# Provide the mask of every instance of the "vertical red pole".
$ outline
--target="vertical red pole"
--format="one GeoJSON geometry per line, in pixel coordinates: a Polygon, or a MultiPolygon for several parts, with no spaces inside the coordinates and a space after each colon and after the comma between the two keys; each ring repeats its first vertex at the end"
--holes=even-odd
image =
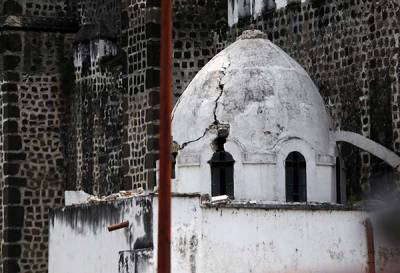
{"type": "Polygon", "coordinates": [[[160,168],[159,191],[159,204],[158,227],[158,273],[171,273],[171,144],[172,140],[171,135],[171,122],[172,100],[172,0],[161,0],[161,39],[160,62],[160,168]]]}

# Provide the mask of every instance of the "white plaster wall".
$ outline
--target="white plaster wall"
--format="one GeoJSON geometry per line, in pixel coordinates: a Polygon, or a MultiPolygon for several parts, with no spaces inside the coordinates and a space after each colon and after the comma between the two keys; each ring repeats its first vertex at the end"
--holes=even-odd
{"type": "MultiPolygon", "coordinates": [[[[285,208],[264,204],[252,206],[237,203],[236,207],[211,207],[200,204],[200,196],[173,196],[172,209],[172,273],[219,273],[223,272],[236,273],[250,272],[255,273],[287,273],[291,272],[324,273],[336,273],[340,272],[365,273],[367,262],[367,248],[364,221],[368,216],[365,212],[334,209],[330,210],[316,206],[302,207],[290,206],[285,208]]],[[[142,218],[143,211],[136,197],[125,201],[108,204],[109,212],[102,212],[89,206],[76,208],[73,214],[66,210],[58,212],[51,218],[50,231],[49,273],[109,273],[118,272],[119,251],[133,250],[134,242],[145,234],[142,218]],[[132,225],[127,229],[108,233],[107,225],[123,220],[129,220],[132,225]]],[[[400,268],[400,248],[383,241],[377,232],[375,242],[377,273],[396,273],[388,270],[400,268]]],[[[144,270],[137,273],[155,273],[157,257],[158,211],[158,198],[147,197],[153,199],[152,230],[154,245],[154,259],[145,259],[143,266],[139,260],[137,265],[144,270]]],[[[136,273],[132,270],[125,273],[136,273]]]]}
{"type": "Polygon", "coordinates": [[[235,200],[276,200],[275,176],[275,164],[242,164],[243,172],[247,174],[244,180],[235,182],[235,200]]]}
{"type": "Polygon", "coordinates": [[[277,197],[277,201],[286,201],[285,190],[285,160],[290,153],[296,151],[302,154],[306,161],[307,196],[307,202],[331,202],[335,203],[335,199],[332,199],[333,194],[332,189],[332,183],[334,183],[335,178],[334,163],[321,165],[320,163],[317,167],[317,160],[316,162],[317,155],[314,149],[305,141],[298,139],[292,139],[287,141],[286,141],[280,145],[281,149],[277,152],[276,179],[277,183],[276,187],[277,197]]]}
{"type": "Polygon", "coordinates": [[[134,198],[128,200],[116,202],[106,205],[102,205],[96,209],[94,205],[77,208],[68,208],[63,211],[56,212],[55,216],[50,220],[49,253],[49,273],[118,273],[119,251],[128,250],[133,250],[136,239],[145,235],[144,226],[141,217],[143,214],[143,209],[134,198]],[[117,224],[126,220],[130,221],[129,228],[111,232],[107,231],[107,227],[112,224],[117,224]]]}
{"type": "MultiPolygon", "coordinates": [[[[171,265],[172,272],[177,273],[194,273],[199,272],[203,272],[198,270],[201,263],[200,251],[202,218],[201,216],[200,201],[198,197],[174,197],[172,201],[172,239],[171,254],[172,258],[171,265]]],[[[157,262],[158,215],[158,199],[154,198],[154,237],[154,258],[157,262]]],[[[154,273],[158,270],[155,266],[154,273]]]]}
{"type": "Polygon", "coordinates": [[[363,223],[364,219],[363,213],[347,211],[313,211],[234,209],[203,209],[202,246],[202,263],[201,272],[220,272],[241,273],[245,272],[262,273],[269,272],[273,273],[284,272],[305,272],[312,273],[345,272],[364,273],[366,268],[367,254],[366,240],[363,223]]]}
{"type": "MultiPolygon", "coordinates": [[[[234,195],[236,200],[245,200],[278,201],[282,202],[286,201],[285,178],[285,160],[290,153],[296,151],[301,153],[306,158],[307,184],[307,201],[312,202],[336,202],[336,185],[335,162],[331,162],[317,163],[317,155],[314,149],[305,141],[298,139],[290,139],[279,144],[279,149],[276,155],[263,153],[258,154],[254,153],[245,153],[238,144],[233,140],[229,139],[225,145],[225,150],[232,154],[235,161],[234,170],[234,195]]],[[[212,148],[204,143],[200,154],[190,150],[182,150],[178,156],[178,162],[176,166],[176,178],[173,183],[173,191],[179,193],[194,193],[211,194],[211,170],[208,161],[212,156],[212,148]]],[[[329,155],[323,158],[331,158],[329,155]]]]}

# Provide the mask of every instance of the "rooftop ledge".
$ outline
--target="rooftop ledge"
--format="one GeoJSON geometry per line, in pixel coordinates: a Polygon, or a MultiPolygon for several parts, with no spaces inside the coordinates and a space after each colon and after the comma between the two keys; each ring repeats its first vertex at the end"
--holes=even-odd
{"type": "MultiPolygon", "coordinates": [[[[374,206],[366,204],[356,205],[344,205],[328,203],[309,202],[307,203],[290,203],[274,201],[244,200],[232,200],[226,197],[217,197],[217,199],[211,198],[208,194],[194,193],[172,193],[172,199],[189,198],[198,199],[202,208],[211,208],[244,209],[278,210],[328,211],[370,211],[374,209],[374,206]]],[[[114,199],[107,199],[96,201],[91,201],[65,206],[66,209],[81,208],[86,208],[93,206],[111,204],[115,204],[131,199],[151,197],[158,197],[158,193],[156,192],[135,194],[122,197],[118,197],[114,199]]]]}
{"type": "MultiPolygon", "coordinates": [[[[368,211],[374,209],[370,206],[366,205],[346,205],[327,203],[310,202],[306,203],[291,203],[272,201],[244,200],[235,200],[227,199],[220,201],[212,202],[210,197],[208,194],[194,193],[172,193],[172,198],[200,198],[201,202],[201,206],[205,208],[223,208],[246,209],[280,210],[297,210],[330,211],[334,210],[339,211],[368,211]]],[[[157,193],[152,193],[152,195],[157,196],[157,193]]]]}

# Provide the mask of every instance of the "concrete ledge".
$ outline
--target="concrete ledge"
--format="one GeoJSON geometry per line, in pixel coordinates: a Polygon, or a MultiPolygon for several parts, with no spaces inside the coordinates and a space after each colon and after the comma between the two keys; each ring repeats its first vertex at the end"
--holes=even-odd
{"type": "Polygon", "coordinates": [[[201,206],[205,208],[222,208],[245,209],[251,209],[274,210],[287,210],[320,211],[368,211],[369,209],[365,207],[357,206],[352,206],[338,205],[327,203],[295,203],[291,204],[279,203],[257,203],[234,201],[224,203],[219,203],[203,202],[201,206]]]}

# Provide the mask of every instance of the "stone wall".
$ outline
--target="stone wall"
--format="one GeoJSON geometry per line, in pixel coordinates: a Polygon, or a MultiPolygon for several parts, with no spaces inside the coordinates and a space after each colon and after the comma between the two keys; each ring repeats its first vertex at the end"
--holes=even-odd
{"type": "Polygon", "coordinates": [[[160,1],[150,1],[138,0],[136,1],[123,1],[122,19],[122,43],[121,45],[127,56],[127,94],[124,100],[123,110],[124,114],[124,129],[122,153],[123,153],[123,176],[125,188],[130,189],[135,189],[140,187],[144,189],[153,188],[155,184],[155,171],[158,147],[159,93],[159,55],[160,27],[159,23],[160,1]]]}
{"type": "MultiPolygon", "coordinates": [[[[156,182],[155,173],[158,156],[159,104],[160,1],[141,1],[137,0],[121,1],[110,0],[100,4],[95,1],[86,1],[76,5],[80,15],[81,30],[77,35],[75,47],[75,86],[69,100],[69,120],[70,124],[67,135],[68,141],[68,168],[67,189],[82,189],[90,193],[101,195],[107,194],[123,189],[152,189],[156,182]],[[113,50],[107,54],[96,54],[99,38],[112,43],[113,50]]],[[[227,29],[226,1],[217,1],[182,0],[174,2],[174,92],[176,100],[197,72],[225,45],[227,29]]]]}
{"type": "Polygon", "coordinates": [[[173,64],[174,96],[175,101],[179,98],[180,94],[185,90],[187,86],[200,69],[213,57],[227,45],[227,33],[228,29],[227,22],[227,1],[223,0],[209,0],[205,1],[191,0],[178,0],[174,2],[174,20],[173,24],[174,28],[173,35],[174,44],[173,49],[173,56],[174,60],[173,64]]]}
{"type": "MultiPolygon", "coordinates": [[[[237,24],[233,25],[230,31],[229,40],[233,40],[244,30],[252,26],[266,32],[270,40],[282,48],[305,68],[319,88],[332,115],[337,128],[357,132],[378,142],[395,151],[400,153],[399,132],[399,67],[398,62],[400,5],[395,1],[360,1],[338,0],[336,1],[307,1],[303,3],[291,5],[275,11],[266,10],[255,19],[250,16],[240,18],[237,24]]],[[[362,191],[369,192],[370,188],[381,191],[383,182],[387,182],[383,190],[390,191],[393,186],[393,180],[384,176],[393,171],[381,161],[366,153],[346,145],[340,145],[341,155],[345,159],[349,195],[357,199],[362,191]]]]}
{"type": "Polygon", "coordinates": [[[9,0],[1,2],[2,10],[0,25],[0,70],[2,146],[1,152],[2,160],[1,182],[2,190],[2,273],[27,272],[47,272],[48,246],[48,209],[63,206],[63,195],[65,176],[63,135],[65,123],[63,119],[65,101],[61,83],[62,73],[60,68],[66,56],[71,55],[71,36],[65,33],[74,31],[74,26],[65,14],[73,9],[62,1],[14,1],[9,0]]]}

